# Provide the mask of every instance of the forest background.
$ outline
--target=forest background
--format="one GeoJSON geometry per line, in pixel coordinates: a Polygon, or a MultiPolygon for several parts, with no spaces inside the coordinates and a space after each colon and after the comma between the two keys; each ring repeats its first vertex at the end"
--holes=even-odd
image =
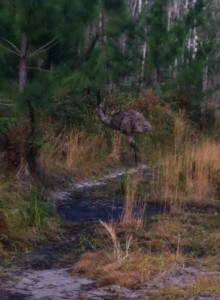
{"type": "Polygon", "coordinates": [[[78,178],[88,175],[98,174],[109,168],[131,163],[124,138],[119,138],[110,130],[102,125],[96,116],[96,92],[101,91],[106,101],[106,108],[117,110],[133,108],[143,113],[153,126],[152,134],[138,137],[143,162],[161,163],[160,174],[146,194],[151,198],[167,200],[175,207],[182,201],[200,201],[204,204],[211,197],[216,200],[219,190],[219,110],[220,100],[219,50],[220,42],[219,37],[220,5],[217,0],[206,1],[202,0],[93,0],[51,0],[43,1],[25,0],[7,1],[1,0],[0,5],[0,156],[1,176],[0,228],[3,233],[1,240],[0,254],[4,255],[12,243],[16,249],[33,239],[33,228],[35,228],[34,238],[57,227],[47,219],[48,208],[36,188],[40,184],[52,186],[59,185],[58,178],[78,178]],[[110,162],[107,158],[111,151],[111,147],[122,143],[122,158],[120,162],[110,162]]]}

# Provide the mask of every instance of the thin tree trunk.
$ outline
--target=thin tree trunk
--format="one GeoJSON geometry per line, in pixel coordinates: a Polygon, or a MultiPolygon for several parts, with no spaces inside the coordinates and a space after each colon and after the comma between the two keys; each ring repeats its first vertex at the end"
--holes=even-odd
{"type": "Polygon", "coordinates": [[[168,6],[168,10],[167,25],[167,30],[169,33],[171,26],[171,20],[172,6],[170,5],[168,6]]]}
{"type": "MultiPolygon", "coordinates": [[[[142,53],[141,70],[141,88],[143,88],[144,81],[145,65],[146,55],[147,49],[147,45],[146,40],[142,45],[142,53]]],[[[138,14],[139,16],[142,12],[143,6],[143,0],[137,0],[138,2],[138,14]]]]}
{"type": "Polygon", "coordinates": [[[172,79],[176,80],[177,76],[178,61],[178,60],[179,59],[175,58],[174,63],[173,77],[172,79]]]}
{"type": "Polygon", "coordinates": [[[26,85],[27,81],[27,59],[28,43],[28,39],[26,34],[23,34],[21,38],[20,49],[20,56],[19,73],[19,90],[22,91],[23,91],[26,85]]]}
{"type": "MultiPolygon", "coordinates": [[[[20,148],[19,146],[20,157],[19,168],[16,176],[17,176],[18,179],[22,179],[25,176],[29,176],[29,171],[28,164],[26,158],[26,149],[25,145],[26,141],[27,129],[26,123],[23,117],[19,120],[19,140],[20,148]]],[[[18,77],[19,85],[19,92],[23,92],[26,86],[27,82],[27,59],[28,43],[28,39],[27,34],[23,33],[21,38],[20,47],[20,53],[19,74],[19,79],[18,77]]]]}
{"type": "Polygon", "coordinates": [[[207,91],[208,83],[208,67],[206,66],[203,71],[203,92],[206,92],[207,91]]]}
{"type": "Polygon", "coordinates": [[[193,32],[192,43],[192,48],[193,46],[192,51],[193,51],[192,55],[193,59],[195,59],[197,51],[197,37],[198,39],[196,28],[193,28],[193,32]]]}

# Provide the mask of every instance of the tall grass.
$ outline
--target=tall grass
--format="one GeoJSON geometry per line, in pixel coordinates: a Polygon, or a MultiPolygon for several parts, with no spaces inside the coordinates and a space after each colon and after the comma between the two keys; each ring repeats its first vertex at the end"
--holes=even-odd
{"type": "Polygon", "coordinates": [[[112,224],[107,224],[107,223],[100,220],[100,224],[104,227],[109,237],[112,242],[113,246],[114,257],[116,261],[120,264],[129,256],[129,251],[132,241],[132,235],[126,238],[125,247],[125,251],[122,249],[120,241],[117,236],[116,234],[116,230],[112,224]]]}
{"type": "Polygon", "coordinates": [[[42,200],[42,196],[41,193],[35,191],[31,191],[25,198],[25,208],[21,213],[21,218],[20,222],[23,226],[28,227],[34,227],[41,231],[45,225],[45,221],[51,213],[53,209],[51,203],[42,200]]]}
{"type": "Polygon", "coordinates": [[[188,203],[193,203],[199,205],[205,205],[214,201],[217,200],[218,196],[220,180],[220,161],[219,157],[220,149],[220,143],[217,141],[200,135],[197,139],[196,134],[186,128],[183,119],[178,117],[175,123],[173,142],[173,146],[163,151],[163,149],[154,152],[154,161],[156,164],[156,168],[153,162],[152,180],[146,183],[146,185],[143,189],[147,200],[165,202],[169,204],[173,210],[177,210],[188,203]]]}
{"type": "Polygon", "coordinates": [[[124,226],[132,226],[138,228],[140,228],[143,224],[143,217],[145,206],[142,201],[141,202],[142,197],[139,197],[139,190],[142,177],[140,174],[127,174],[126,185],[124,204],[124,206],[121,220],[121,224],[124,226]]]}
{"type": "Polygon", "coordinates": [[[50,204],[43,200],[42,193],[38,190],[34,190],[27,194],[11,182],[6,182],[0,181],[0,190],[1,194],[0,203],[0,256],[7,256],[9,253],[29,247],[34,243],[47,237],[51,237],[55,238],[60,236],[61,233],[59,221],[52,214],[52,208],[50,204]]]}
{"type": "Polygon", "coordinates": [[[71,171],[84,174],[92,174],[99,171],[103,169],[106,164],[107,150],[107,143],[102,133],[94,135],[88,135],[86,132],[74,130],[68,133],[64,131],[57,135],[53,133],[46,132],[44,137],[45,143],[43,148],[41,152],[41,160],[47,169],[54,172],[67,172],[71,171]]]}
{"type": "Polygon", "coordinates": [[[159,157],[160,165],[160,171],[155,179],[154,189],[155,187],[155,194],[160,193],[159,198],[169,202],[173,208],[180,205],[191,202],[195,202],[198,204],[207,204],[216,199],[217,195],[217,188],[219,177],[220,162],[219,158],[220,148],[220,144],[214,141],[206,140],[202,140],[199,144],[195,145],[188,144],[184,145],[181,152],[175,152],[171,154],[168,154],[164,157],[159,157]]]}
{"type": "MultiPolygon", "coordinates": [[[[137,175],[129,178],[126,183],[126,190],[125,205],[123,221],[125,223],[133,222],[134,217],[132,211],[137,202],[140,195],[145,198],[145,202],[150,201],[157,201],[168,204],[172,211],[177,211],[187,204],[191,203],[203,206],[215,202],[218,198],[220,179],[220,161],[219,157],[220,149],[220,143],[214,139],[208,138],[190,127],[191,126],[183,112],[179,112],[172,116],[172,121],[173,125],[172,130],[167,136],[168,141],[164,140],[164,148],[159,137],[160,148],[157,142],[151,140],[151,145],[142,145],[148,153],[143,156],[149,159],[149,147],[152,147],[152,179],[141,180],[141,176],[137,175]]],[[[155,129],[157,132],[163,129],[160,127],[155,129]]]]}

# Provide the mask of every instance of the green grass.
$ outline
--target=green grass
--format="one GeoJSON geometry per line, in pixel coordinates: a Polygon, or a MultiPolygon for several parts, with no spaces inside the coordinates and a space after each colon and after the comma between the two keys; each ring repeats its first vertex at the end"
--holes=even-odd
{"type": "Polygon", "coordinates": [[[27,249],[33,246],[37,242],[53,235],[55,237],[60,234],[60,229],[59,220],[53,216],[53,207],[46,201],[44,199],[43,191],[34,189],[26,194],[15,185],[7,181],[0,181],[0,189],[1,193],[0,200],[0,257],[6,257],[11,255],[20,250],[27,249]]]}
{"type": "Polygon", "coordinates": [[[21,223],[25,222],[23,223],[25,224],[21,224],[27,227],[32,226],[37,228],[42,229],[45,224],[45,222],[46,218],[50,215],[52,211],[52,207],[51,203],[42,200],[41,192],[39,195],[38,192],[31,192],[26,196],[25,201],[25,209],[22,215],[21,223]]]}

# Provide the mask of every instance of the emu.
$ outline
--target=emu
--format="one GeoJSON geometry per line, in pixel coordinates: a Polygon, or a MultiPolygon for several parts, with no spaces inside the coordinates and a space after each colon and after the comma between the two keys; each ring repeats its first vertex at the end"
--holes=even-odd
{"type": "Polygon", "coordinates": [[[102,123],[103,123],[112,129],[117,130],[121,132],[128,137],[129,145],[134,152],[135,160],[136,164],[140,159],[139,155],[140,151],[136,144],[134,135],[138,133],[139,134],[150,132],[152,128],[151,124],[147,121],[143,115],[137,111],[131,109],[119,112],[114,113],[106,114],[102,97],[100,92],[97,92],[96,96],[97,98],[97,112],[102,123]]]}

